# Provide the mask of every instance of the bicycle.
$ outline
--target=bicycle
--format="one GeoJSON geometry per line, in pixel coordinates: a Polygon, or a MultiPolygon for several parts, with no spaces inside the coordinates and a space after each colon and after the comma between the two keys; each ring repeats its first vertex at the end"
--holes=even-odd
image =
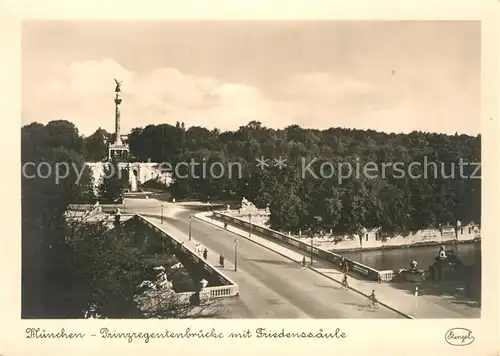
{"type": "Polygon", "coordinates": [[[369,300],[370,304],[369,305],[374,308],[378,308],[379,307],[379,303],[375,295],[375,291],[373,289],[372,292],[370,296],[369,295],[369,300]]]}
{"type": "Polygon", "coordinates": [[[370,299],[370,306],[376,309],[380,308],[379,307],[379,303],[378,300],[374,299],[370,299]]]}

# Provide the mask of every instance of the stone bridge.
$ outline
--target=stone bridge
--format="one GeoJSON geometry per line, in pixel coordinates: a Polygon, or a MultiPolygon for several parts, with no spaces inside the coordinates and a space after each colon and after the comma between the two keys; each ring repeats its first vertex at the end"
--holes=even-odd
{"type": "MultiPolygon", "coordinates": [[[[172,176],[170,172],[163,172],[158,168],[159,164],[157,163],[129,162],[131,163],[122,162],[118,164],[119,169],[127,169],[129,173],[129,182],[131,186],[131,190],[134,191],[137,189],[137,184],[143,184],[148,181],[153,179],[162,182],[168,187],[172,182],[172,176]]],[[[94,181],[94,185],[95,187],[99,186],[102,181],[105,168],[108,163],[102,162],[87,162],[86,164],[91,170],[94,181]]]]}

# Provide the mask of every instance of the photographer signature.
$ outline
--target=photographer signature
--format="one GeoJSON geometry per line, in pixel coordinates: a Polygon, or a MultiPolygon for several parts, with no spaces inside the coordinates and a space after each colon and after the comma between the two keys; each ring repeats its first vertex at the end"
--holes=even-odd
{"type": "Polygon", "coordinates": [[[465,328],[453,328],[448,330],[445,334],[445,341],[449,344],[453,346],[465,346],[469,345],[473,343],[475,339],[471,331],[465,328]]]}

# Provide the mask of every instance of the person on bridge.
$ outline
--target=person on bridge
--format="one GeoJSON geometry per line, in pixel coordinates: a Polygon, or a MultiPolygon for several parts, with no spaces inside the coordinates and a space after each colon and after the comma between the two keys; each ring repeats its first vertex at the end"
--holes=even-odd
{"type": "Polygon", "coordinates": [[[302,269],[306,269],[306,258],[304,255],[303,258],[301,262],[301,265],[302,269]]]}
{"type": "Polygon", "coordinates": [[[347,261],[343,256],[340,263],[341,265],[341,269],[345,272],[343,273],[347,273],[349,270],[349,269],[347,261]]]}
{"type": "Polygon", "coordinates": [[[203,257],[206,261],[207,260],[208,252],[209,251],[205,248],[203,251],[203,257]]]}
{"type": "Polygon", "coordinates": [[[369,299],[370,301],[372,306],[378,306],[378,301],[375,294],[375,290],[372,290],[372,292],[370,296],[369,295],[369,299]]]}
{"type": "Polygon", "coordinates": [[[220,267],[224,268],[222,267],[224,267],[224,262],[225,258],[223,254],[221,253],[219,257],[219,261],[220,267]]]}
{"type": "Polygon", "coordinates": [[[342,284],[346,289],[350,289],[349,288],[347,277],[347,274],[344,273],[344,275],[342,280],[342,284]]]}

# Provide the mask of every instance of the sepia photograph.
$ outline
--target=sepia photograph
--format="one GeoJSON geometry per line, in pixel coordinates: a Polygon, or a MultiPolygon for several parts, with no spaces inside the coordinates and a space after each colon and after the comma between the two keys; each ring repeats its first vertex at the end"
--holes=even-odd
{"type": "Polygon", "coordinates": [[[22,22],[21,61],[22,274],[21,279],[21,319],[480,319],[482,314],[481,83],[481,21],[127,21],[31,20],[22,22]]]}

